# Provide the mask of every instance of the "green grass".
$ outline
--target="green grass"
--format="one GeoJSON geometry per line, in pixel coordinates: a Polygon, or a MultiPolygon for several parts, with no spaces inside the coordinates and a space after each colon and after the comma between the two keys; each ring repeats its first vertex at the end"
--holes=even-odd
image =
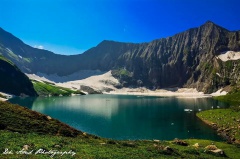
{"type": "MultiPolygon", "coordinates": [[[[47,151],[53,150],[63,152],[63,151],[76,153],[74,156],[66,155],[61,156],[56,154],[53,158],[61,158],[65,159],[78,158],[86,159],[111,158],[123,159],[128,158],[132,159],[167,158],[186,158],[190,159],[201,158],[208,159],[221,158],[231,158],[236,159],[240,158],[240,149],[239,145],[232,144],[228,144],[224,142],[217,142],[208,140],[192,139],[184,140],[189,146],[183,146],[176,144],[172,141],[135,140],[122,141],[103,138],[81,132],[74,129],[69,126],[47,116],[30,110],[26,108],[6,102],[0,102],[0,158],[34,158],[41,159],[50,158],[50,154],[41,154],[35,155],[34,153],[40,149],[47,151]],[[218,148],[223,150],[226,156],[222,156],[208,152],[205,147],[212,144],[216,145],[218,148]],[[29,149],[25,151],[33,154],[28,155],[16,154],[18,152],[22,149],[24,145],[28,145],[29,149]],[[6,148],[12,150],[13,154],[3,154],[6,148]],[[199,147],[197,148],[192,145],[198,143],[199,147]],[[170,150],[164,149],[168,146],[170,150]]],[[[215,110],[209,110],[198,113],[197,116],[209,124],[217,125],[217,128],[223,130],[227,130],[229,136],[234,137],[237,142],[240,138],[240,121],[240,111],[236,111],[235,109],[217,109],[215,110]]],[[[52,85],[48,83],[47,86],[52,85]]]]}
{"type": "Polygon", "coordinates": [[[13,62],[7,59],[2,55],[0,55],[0,59],[6,61],[7,62],[13,66],[15,66],[13,62]]]}
{"type": "Polygon", "coordinates": [[[24,58],[23,56],[23,60],[28,63],[31,63],[33,60],[30,58],[24,58]]]}
{"type": "Polygon", "coordinates": [[[130,159],[171,158],[186,158],[190,159],[201,158],[208,159],[221,158],[225,158],[208,152],[205,148],[207,145],[214,144],[219,148],[223,150],[228,158],[240,159],[240,150],[237,146],[221,142],[217,142],[206,140],[190,139],[184,141],[188,143],[188,146],[181,146],[172,141],[135,140],[129,141],[122,141],[102,138],[84,133],[76,130],[54,119],[50,119],[46,116],[23,107],[6,102],[0,102],[0,158],[30,158],[34,159],[37,158],[41,159],[50,158],[50,154],[41,154],[35,155],[37,150],[42,149],[48,151],[52,150],[61,152],[65,151],[69,152],[71,150],[77,154],[73,156],[69,155],[60,156],[55,154],[54,158],[69,159],[74,158],[89,159],[109,158],[126,159],[126,158],[130,159]],[[34,151],[28,155],[15,154],[22,149],[24,145],[30,146],[26,152],[34,151]],[[3,154],[6,148],[12,150],[13,154],[3,154]],[[199,148],[192,147],[196,143],[200,144],[199,148]],[[163,150],[169,145],[170,150],[163,150]]]}
{"type": "Polygon", "coordinates": [[[122,68],[123,69],[116,69],[112,71],[112,73],[114,76],[121,77],[132,77],[132,73],[127,70],[122,68]]]}
{"type": "Polygon", "coordinates": [[[8,130],[10,131],[22,133],[34,132],[40,134],[62,135],[65,136],[76,136],[81,133],[81,132],[74,129],[65,124],[64,124],[57,120],[53,119],[50,117],[39,113],[34,111],[32,111],[27,108],[17,105],[12,104],[8,102],[1,102],[0,100],[0,129],[8,130]]]}
{"type": "Polygon", "coordinates": [[[77,90],[77,91],[62,87],[56,86],[54,84],[47,82],[40,82],[33,80],[32,81],[33,85],[35,90],[39,96],[61,96],[59,95],[65,96],[69,96],[73,94],[77,94],[84,95],[84,93],[81,93],[83,92],[77,90]]]}
{"type": "Polygon", "coordinates": [[[240,144],[240,111],[236,111],[232,109],[217,109],[213,110],[210,110],[201,112],[197,114],[197,116],[207,123],[213,127],[217,129],[218,133],[223,133],[228,134],[229,137],[233,139],[239,144],[240,144]]]}
{"type": "Polygon", "coordinates": [[[239,106],[240,104],[240,90],[237,90],[235,91],[231,93],[231,92],[228,94],[224,96],[222,96],[214,97],[214,99],[224,102],[229,103],[233,106],[239,106]]]}
{"type": "Polygon", "coordinates": [[[189,146],[183,146],[174,144],[172,141],[162,141],[158,142],[138,140],[134,141],[116,141],[113,143],[107,139],[90,137],[86,136],[86,137],[79,136],[75,138],[69,137],[56,136],[48,135],[40,135],[33,133],[24,134],[8,132],[9,131],[0,131],[0,138],[3,139],[0,143],[0,152],[4,152],[6,147],[10,150],[15,153],[23,149],[23,145],[29,145],[27,152],[33,151],[33,155],[22,155],[16,154],[8,155],[0,154],[0,158],[21,158],[25,157],[34,158],[50,158],[48,154],[34,155],[37,150],[41,149],[45,149],[47,151],[53,150],[64,151],[72,151],[77,154],[73,156],[69,155],[65,155],[61,157],[57,155],[53,158],[64,158],[62,159],[77,158],[87,159],[91,158],[95,159],[100,158],[135,159],[139,159],[164,158],[169,159],[183,158],[194,159],[199,158],[209,159],[220,158],[224,158],[226,157],[221,157],[215,154],[212,154],[206,151],[205,147],[213,143],[219,148],[223,150],[228,158],[238,159],[240,156],[239,150],[236,146],[227,144],[225,143],[209,141],[210,140],[200,140],[196,139],[186,140],[189,146]],[[168,146],[174,151],[167,151],[163,149],[168,146]],[[196,142],[201,146],[198,148],[193,147],[196,142]],[[128,146],[133,145],[135,146],[128,146]]]}
{"type": "MultiPolygon", "coordinates": [[[[77,154],[73,156],[69,155],[55,155],[54,158],[64,158],[62,159],[81,158],[85,159],[94,158],[115,158],[119,159],[132,158],[140,159],[159,158],[187,158],[191,159],[200,158],[208,159],[221,158],[231,158],[236,159],[240,158],[240,149],[239,145],[232,144],[228,144],[224,142],[217,142],[208,140],[192,139],[185,140],[188,144],[188,146],[183,146],[176,144],[172,141],[161,141],[143,140],[121,141],[102,138],[75,130],[69,126],[47,116],[30,110],[26,108],[6,102],[0,102],[0,158],[33,158],[33,159],[37,158],[41,159],[50,158],[50,155],[44,154],[34,154],[37,150],[42,149],[48,151],[52,150],[57,151],[72,151],[77,154]],[[223,150],[227,157],[221,156],[211,153],[205,149],[206,146],[213,144],[219,148],[223,150]],[[33,151],[32,154],[27,155],[15,154],[23,149],[23,145],[29,145],[27,152],[33,151]],[[7,155],[3,154],[6,148],[12,151],[14,154],[7,155]],[[192,147],[196,143],[200,144],[199,148],[192,147]],[[169,146],[171,151],[163,149],[169,146]]],[[[219,132],[226,132],[231,138],[234,137],[235,141],[239,141],[240,137],[240,111],[236,111],[232,106],[231,109],[219,109],[200,112],[197,116],[212,126],[216,125],[219,132]]],[[[236,97],[236,93],[232,93],[231,96],[227,96],[227,98],[238,100],[236,97]]],[[[44,87],[57,87],[50,83],[44,83],[43,82],[44,87]]],[[[63,89],[58,87],[50,89],[63,89]]],[[[38,86],[42,84],[42,83],[38,82],[38,86]]]]}
{"type": "Polygon", "coordinates": [[[209,125],[216,129],[218,133],[228,140],[228,142],[235,143],[240,145],[240,92],[237,88],[235,90],[224,96],[214,97],[214,99],[231,104],[230,108],[226,109],[221,109],[209,110],[198,113],[197,116],[204,121],[209,125]]]}

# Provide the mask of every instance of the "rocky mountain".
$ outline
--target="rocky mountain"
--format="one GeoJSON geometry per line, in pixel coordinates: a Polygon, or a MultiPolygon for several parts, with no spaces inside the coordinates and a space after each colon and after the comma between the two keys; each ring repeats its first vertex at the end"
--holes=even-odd
{"type": "Polygon", "coordinates": [[[4,58],[5,57],[0,56],[0,78],[1,76],[0,85],[0,91],[3,92],[16,95],[18,96],[23,95],[33,96],[37,96],[37,94],[35,91],[31,82],[26,75],[19,70],[13,63],[4,58]]]}
{"type": "Polygon", "coordinates": [[[133,48],[121,55],[117,60],[116,65],[121,68],[124,68],[131,73],[131,82],[137,84],[139,80],[141,84],[150,87],[160,88],[169,87],[196,87],[199,91],[210,92],[215,91],[219,88],[231,83],[225,81],[239,81],[239,60],[235,61],[228,61],[232,67],[230,68],[226,68],[227,63],[215,58],[219,55],[227,51],[240,51],[240,32],[231,32],[211,22],[208,22],[198,28],[190,29],[182,33],[177,34],[171,37],[155,40],[147,44],[140,44],[137,48],[133,48]],[[222,74],[217,77],[217,73],[222,74]],[[223,72],[227,72],[228,73],[224,75],[223,72]],[[232,77],[227,75],[232,74],[232,77]]]}
{"type": "Polygon", "coordinates": [[[125,43],[110,41],[104,41],[95,47],[90,49],[82,54],[69,56],[55,54],[51,52],[30,47],[12,35],[0,29],[0,51],[2,55],[14,62],[23,72],[30,73],[35,73],[39,72],[49,74],[57,74],[61,76],[65,76],[81,70],[96,70],[107,71],[112,70],[112,74],[120,80],[123,86],[132,87],[145,86],[153,89],[157,88],[178,87],[192,87],[196,88],[200,91],[208,92],[212,92],[218,89],[231,84],[233,85],[239,82],[239,66],[240,68],[239,60],[230,60],[225,62],[218,58],[218,55],[222,54],[228,51],[240,52],[240,31],[230,31],[209,21],[199,27],[191,29],[167,38],[158,39],[148,43],[142,43],[138,44],[130,43],[125,43]]]}

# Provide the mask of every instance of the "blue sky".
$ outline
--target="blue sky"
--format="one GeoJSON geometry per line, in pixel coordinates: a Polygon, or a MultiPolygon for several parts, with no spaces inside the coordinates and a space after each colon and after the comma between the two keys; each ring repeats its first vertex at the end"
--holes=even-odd
{"type": "Polygon", "coordinates": [[[131,42],[138,43],[151,41],[155,39],[164,38],[186,30],[190,28],[197,27],[209,20],[230,30],[240,30],[240,14],[239,12],[240,0],[0,0],[0,27],[11,33],[19,38],[29,45],[46,49],[59,54],[78,54],[95,46],[104,40],[111,40],[125,42],[131,42]]]}

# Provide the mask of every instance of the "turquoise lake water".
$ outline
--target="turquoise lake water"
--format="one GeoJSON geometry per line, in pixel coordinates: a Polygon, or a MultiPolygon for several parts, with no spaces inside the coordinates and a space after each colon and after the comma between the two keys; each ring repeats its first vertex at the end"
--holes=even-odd
{"type": "Polygon", "coordinates": [[[61,121],[81,131],[107,138],[118,139],[148,139],[171,140],[175,138],[185,139],[186,138],[196,138],[216,140],[221,140],[220,136],[217,136],[216,132],[197,118],[195,114],[200,111],[211,109],[215,109],[222,108],[227,106],[210,98],[196,98],[198,99],[188,98],[162,97],[141,96],[121,95],[87,95],[83,96],[61,97],[49,97],[45,98],[41,97],[35,98],[14,98],[10,100],[10,102],[19,104],[27,107],[35,111],[48,115],[61,121]]]}

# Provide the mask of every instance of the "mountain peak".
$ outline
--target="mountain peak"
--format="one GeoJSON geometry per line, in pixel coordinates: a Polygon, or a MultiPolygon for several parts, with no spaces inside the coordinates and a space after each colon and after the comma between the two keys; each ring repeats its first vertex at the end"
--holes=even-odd
{"type": "Polygon", "coordinates": [[[207,21],[201,26],[206,27],[213,27],[215,26],[220,27],[218,25],[213,22],[209,20],[207,21]]]}
{"type": "Polygon", "coordinates": [[[212,28],[218,28],[222,30],[228,31],[228,30],[220,26],[209,20],[205,22],[201,27],[205,27],[209,29],[212,28]]]}
{"type": "Polygon", "coordinates": [[[104,40],[97,45],[98,46],[105,46],[103,47],[107,46],[108,47],[110,45],[117,45],[122,44],[125,42],[120,42],[112,40],[104,40]]]}
{"type": "Polygon", "coordinates": [[[104,40],[99,44],[104,43],[114,42],[116,41],[110,40],[104,40]]]}
{"type": "Polygon", "coordinates": [[[207,21],[203,24],[208,24],[217,25],[215,23],[209,20],[207,21]]]}

